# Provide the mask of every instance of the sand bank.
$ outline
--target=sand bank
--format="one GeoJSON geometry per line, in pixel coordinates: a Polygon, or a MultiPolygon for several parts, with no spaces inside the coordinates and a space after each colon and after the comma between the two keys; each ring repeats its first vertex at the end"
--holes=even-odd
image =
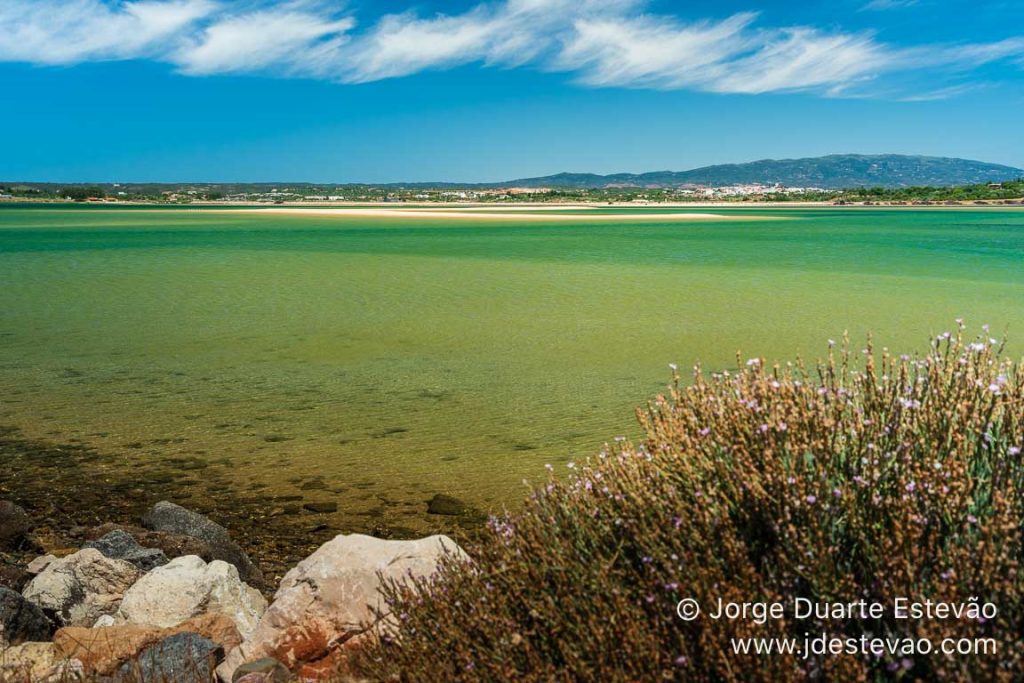
{"type": "Polygon", "coordinates": [[[529,214],[522,209],[511,212],[507,206],[497,209],[436,210],[426,209],[344,208],[333,209],[318,208],[275,207],[231,210],[231,213],[272,214],[345,218],[350,217],[406,219],[411,220],[424,219],[510,221],[541,221],[545,222],[560,221],[592,222],[601,221],[660,221],[751,220],[764,219],[768,217],[747,215],[733,216],[709,213],[651,212],[619,213],[598,213],[582,207],[568,207],[551,210],[534,209],[529,214]],[[580,213],[564,213],[571,208],[578,209],[580,213]]]}

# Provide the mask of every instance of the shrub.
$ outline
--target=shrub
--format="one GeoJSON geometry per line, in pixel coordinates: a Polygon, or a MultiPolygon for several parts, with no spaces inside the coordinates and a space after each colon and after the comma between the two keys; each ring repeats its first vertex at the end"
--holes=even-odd
{"type": "Polygon", "coordinates": [[[811,370],[800,363],[768,366],[758,358],[739,364],[736,370],[707,375],[695,367],[692,384],[675,383],[637,414],[647,437],[637,447],[623,441],[535,491],[520,511],[492,520],[471,564],[447,560],[434,579],[387,587],[386,605],[398,630],[363,652],[359,664],[370,676],[403,680],[692,680],[699,681],[1018,680],[1022,669],[1021,544],[1024,420],[1024,375],[1020,365],[1003,359],[1003,345],[986,337],[969,343],[961,330],[934,340],[925,356],[913,358],[872,350],[852,355],[846,342],[811,370]],[[753,636],[796,638],[824,633],[831,636],[928,639],[993,638],[997,653],[955,656],[906,653],[817,655],[735,654],[731,639],[753,636]],[[794,618],[790,608],[797,596],[817,603],[865,600],[891,606],[895,598],[996,605],[994,618],[895,619],[891,607],[879,618],[794,618]],[[730,602],[781,601],[788,607],[783,619],[714,621],[706,616],[718,597],[730,602]],[[677,616],[676,605],[684,597],[698,600],[706,613],[691,622],[677,616]]]}

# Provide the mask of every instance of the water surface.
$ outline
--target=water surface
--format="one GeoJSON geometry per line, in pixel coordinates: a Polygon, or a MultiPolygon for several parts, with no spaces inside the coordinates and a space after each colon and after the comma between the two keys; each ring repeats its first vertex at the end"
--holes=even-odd
{"type": "Polygon", "coordinates": [[[385,220],[140,208],[3,206],[0,214],[0,422],[56,441],[78,439],[135,466],[209,460],[226,471],[224,487],[338,501],[337,526],[351,519],[381,516],[404,528],[423,528],[426,499],[438,491],[458,495],[484,508],[516,503],[524,480],[544,476],[543,465],[587,456],[618,434],[634,434],[633,408],[664,388],[670,364],[731,367],[737,353],[775,358],[818,357],[827,339],[873,331],[880,344],[899,351],[920,350],[929,335],[947,330],[957,316],[1022,339],[1024,318],[1024,211],[823,209],[754,211],[788,220],[752,221],[749,210],[713,210],[735,219],[724,222],[632,222],[626,210],[620,222],[570,223],[385,220]]]}

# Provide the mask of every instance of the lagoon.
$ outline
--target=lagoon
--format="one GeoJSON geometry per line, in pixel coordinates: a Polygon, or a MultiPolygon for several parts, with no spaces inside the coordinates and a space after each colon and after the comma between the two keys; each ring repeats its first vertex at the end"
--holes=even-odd
{"type": "Polygon", "coordinates": [[[899,353],[921,351],[929,338],[965,318],[972,334],[988,323],[994,335],[1011,334],[1011,352],[1019,356],[1024,329],[1024,211],[839,208],[706,210],[729,220],[681,222],[650,217],[665,209],[604,209],[600,221],[401,219],[352,215],[345,217],[228,211],[49,205],[0,205],[0,422],[32,438],[86,444],[130,467],[205,467],[182,485],[200,486],[208,480],[223,488],[284,500],[336,499],[335,527],[356,530],[374,519],[416,533],[437,527],[424,502],[437,492],[455,495],[485,510],[516,505],[529,482],[598,451],[605,441],[636,434],[632,409],[665,388],[671,363],[715,369],[735,366],[736,357],[817,358],[847,330],[858,345],[871,330],[878,344],[899,353]]]}

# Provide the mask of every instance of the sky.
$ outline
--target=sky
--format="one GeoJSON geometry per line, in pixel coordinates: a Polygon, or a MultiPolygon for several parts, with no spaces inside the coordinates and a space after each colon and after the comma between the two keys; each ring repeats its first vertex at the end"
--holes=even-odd
{"type": "Polygon", "coordinates": [[[901,153],[959,157],[1024,167],[1024,0],[851,0],[764,2],[725,0],[496,0],[492,2],[368,0],[0,0],[0,180],[71,182],[372,182],[429,181],[494,182],[566,171],[602,173],[683,170],[712,164],[842,153],[901,153]]]}

